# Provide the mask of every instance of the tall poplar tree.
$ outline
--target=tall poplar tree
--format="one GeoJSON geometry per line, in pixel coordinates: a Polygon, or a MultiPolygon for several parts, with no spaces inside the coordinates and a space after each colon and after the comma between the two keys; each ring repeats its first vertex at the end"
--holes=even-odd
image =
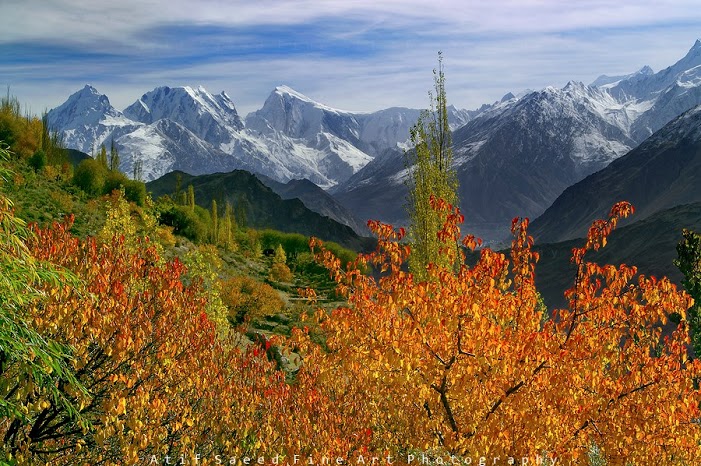
{"type": "Polygon", "coordinates": [[[218,233],[219,228],[218,221],[218,209],[217,205],[216,200],[212,199],[211,209],[212,225],[212,244],[218,245],[219,231],[218,233]]]}
{"type": "Polygon", "coordinates": [[[451,268],[450,259],[439,250],[444,246],[437,236],[445,221],[445,215],[431,207],[431,197],[439,198],[453,205],[457,204],[457,176],[452,164],[452,142],[448,119],[444,72],[441,52],[438,56],[438,68],[434,70],[434,81],[435,95],[429,91],[430,105],[429,109],[422,112],[417,123],[411,130],[411,139],[414,150],[409,155],[410,166],[414,165],[410,184],[408,210],[411,223],[409,238],[412,244],[412,251],[409,261],[410,270],[419,278],[426,278],[426,267],[430,262],[451,268]]]}
{"type": "Polygon", "coordinates": [[[119,171],[120,160],[118,150],[114,142],[114,139],[111,140],[109,159],[109,169],[112,171],[119,171]]]}
{"type": "Polygon", "coordinates": [[[96,159],[100,164],[106,168],[108,168],[108,161],[106,148],[104,144],[102,144],[100,150],[99,154],[97,155],[96,159]]]}
{"type": "Polygon", "coordinates": [[[193,186],[190,184],[189,186],[188,184],[187,197],[187,205],[193,213],[195,209],[195,195],[193,186]]]}

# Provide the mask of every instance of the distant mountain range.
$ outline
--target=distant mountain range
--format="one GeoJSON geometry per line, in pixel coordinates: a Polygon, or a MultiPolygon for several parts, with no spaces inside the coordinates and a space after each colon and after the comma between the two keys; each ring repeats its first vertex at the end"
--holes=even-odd
{"type": "MultiPolygon", "coordinates": [[[[88,85],[48,114],[50,126],[62,132],[69,147],[91,153],[101,144],[114,140],[120,150],[123,171],[129,173],[136,160],[141,160],[144,176],[148,181],[177,169],[194,175],[243,169],[283,184],[295,179],[307,179],[328,191],[362,223],[372,217],[406,226],[405,199],[407,178],[410,171],[404,157],[410,127],[418,120],[419,109],[393,108],[371,113],[353,113],[327,107],[283,85],[272,91],[262,108],[242,119],[227,94],[212,95],[204,89],[161,87],[147,93],[120,113],[110,105],[107,97],[88,85]]],[[[509,93],[501,100],[471,112],[450,107],[456,166],[459,178],[461,206],[466,215],[466,229],[490,241],[505,237],[512,217],[525,216],[535,218],[542,214],[565,189],[618,159],[682,113],[701,104],[701,41],[697,41],[684,58],[656,74],[648,66],[627,76],[601,76],[589,86],[572,81],[560,90],[552,87],[515,96],[509,93]]]]}
{"type": "MultiPolygon", "coordinates": [[[[177,87],[159,87],[145,94],[122,112],[111,106],[108,98],[87,84],[83,89],[70,96],[65,103],[49,112],[47,116],[51,127],[61,132],[68,147],[90,153],[96,152],[101,144],[109,146],[113,139],[121,153],[121,169],[126,173],[132,173],[133,164],[140,160],[145,180],[152,180],[173,170],[181,170],[195,175],[241,169],[267,176],[279,182],[305,178],[324,188],[329,188],[348,178],[388,147],[395,147],[409,139],[409,129],[418,120],[419,110],[394,108],[372,113],[351,113],[324,106],[285,86],[277,87],[270,95],[261,109],[249,115],[244,122],[227,93],[212,95],[205,88],[177,87]]],[[[469,120],[472,113],[451,108],[451,121],[456,128],[469,120]]]]}
{"type": "MultiPolygon", "coordinates": [[[[465,125],[454,131],[453,138],[455,161],[460,187],[460,198],[467,230],[488,240],[496,240],[507,236],[511,218],[518,216],[535,218],[544,212],[566,188],[599,170],[637,146],[653,133],[683,112],[701,104],[701,42],[697,41],[685,57],[671,67],[654,74],[648,67],[628,76],[598,79],[599,87],[570,81],[563,89],[549,88],[528,93],[518,98],[511,95],[485,108],[465,125]]],[[[331,190],[335,197],[362,218],[377,217],[389,220],[396,224],[407,224],[407,217],[398,200],[406,199],[407,188],[405,182],[409,173],[401,151],[389,151],[382,157],[378,157],[349,179],[331,190]]]]}

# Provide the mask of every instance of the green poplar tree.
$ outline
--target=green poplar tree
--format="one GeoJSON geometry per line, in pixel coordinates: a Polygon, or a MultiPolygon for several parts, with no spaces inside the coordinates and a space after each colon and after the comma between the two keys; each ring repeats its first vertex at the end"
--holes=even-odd
{"type": "Polygon", "coordinates": [[[426,266],[431,263],[451,268],[453,264],[448,263],[448,259],[440,253],[441,243],[437,235],[444,223],[445,217],[430,206],[431,195],[454,205],[457,203],[457,176],[452,164],[453,157],[451,135],[449,127],[444,75],[441,52],[438,56],[438,69],[434,71],[435,96],[429,91],[430,105],[429,109],[422,112],[417,123],[412,129],[410,134],[414,150],[409,157],[409,161],[413,168],[412,177],[410,183],[408,208],[411,224],[408,235],[412,245],[412,250],[409,260],[410,269],[420,280],[426,276],[426,266]]]}
{"type": "Polygon", "coordinates": [[[232,250],[236,248],[236,245],[234,241],[234,233],[236,226],[232,207],[230,202],[226,201],[224,213],[219,228],[219,242],[224,244],[224,247],[228,250],[232,250]]]}
{"type": "Polygon", "coordinates": [[[133,179],[137,181],[142,181],[143,175],[143,162],[141,159],[137,159],[139,160],[134,161],[133,168],[133,179]]]}
{"type": "Polygon", "coordinates": [[[187,205],[192,212],[194,212],[195,208],[195,198],[194,189],[192,185],[188,185],[187,198],[187,205]]]}
{"type": "Polygon", "coordinates": [[[211,235],[212,239],[212,243],[216,245],[218,242],[218,231],[219,227],[218,223],[218,210],[216,200],[212,199],[211,211],[212,223],[212,231],[211,235]]]}
{"type": "Polygon", "coordinates": [[[106,148],[104,144],[102,144],[100,150],[100,152],[96,158],[99,163],[106,168],[108,168],[108,164],[107,153],[106,148]]]}
{"type": "Polygon", "coordinates": [[[114,139],[112,139],[111,142],[109,160],[109,169],[112,171],[119,171],[120,160],[118,150],[114,142],[114,139]]]}

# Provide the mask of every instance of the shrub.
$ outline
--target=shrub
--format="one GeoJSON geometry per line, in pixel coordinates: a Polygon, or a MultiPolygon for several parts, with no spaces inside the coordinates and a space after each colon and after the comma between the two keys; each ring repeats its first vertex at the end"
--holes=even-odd
{"type": "Polygon", "coordinates": [[[45,152],[40,149],[34,152],[34,153],[28,160],[29,165],[33,168],[36,173],[45,167],[47,163],[47,158],[45,152]]]}
{"type": "Polygon", "coordinates": [[[284,303],[275,289],[269,285],[257,281],[252,278],[245,276],[235,276],[223,282],[221,287],[222,291],[222,299],[229,311],[228,319],[234,324],[238,324],[278,312],[284,308],[284,303]]]}
{"type": "Polygon", "coordinates": [[[193,241],[200,242],[206,240],[208,232],[207,226],[196,213],[186,206],[177,206],[173,205],[160,212],[160,222],[165,225],[173,227],[173,233],[184,236],[193,241]]]}
{"type": "Polygon", "coordinates": [[[74,184],[90,195],[98,195],[103,193],[107,176],[107,169],[94,159],[86,159],[81,162],[75,170],[73,180],[74,184]]]}

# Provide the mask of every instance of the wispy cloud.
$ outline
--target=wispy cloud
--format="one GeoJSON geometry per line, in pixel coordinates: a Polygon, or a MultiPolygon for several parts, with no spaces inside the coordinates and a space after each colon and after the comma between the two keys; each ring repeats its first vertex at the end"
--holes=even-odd
{"type": "Polygon", "coordinates": [[[657,70],[679,59],[700,34],[701,12],[696,1],[583,0],[575,3],[552,0],[435,1],[401,0],[208,1],[160,0],[85,1],[79,0],[4,0],[0,5],[0,85],[11,85],[11,91],[36,112],[60,104],[69,94],[89,82],[108,95],[117,108],[123,108],[157,85],[203,85],[212,91],[226,90],[244,114],[259,107],[275,85],[285,83],[329,105],[354,110],[371,110],[391,106],[425,107],[437,50],[444,51],[450,101],[461,107],[473,108],[501,97],[506,92],[551,85],[562,86],[569,80],[591,81],[599,74],[629,73],[648,63],[657,70]]]}

